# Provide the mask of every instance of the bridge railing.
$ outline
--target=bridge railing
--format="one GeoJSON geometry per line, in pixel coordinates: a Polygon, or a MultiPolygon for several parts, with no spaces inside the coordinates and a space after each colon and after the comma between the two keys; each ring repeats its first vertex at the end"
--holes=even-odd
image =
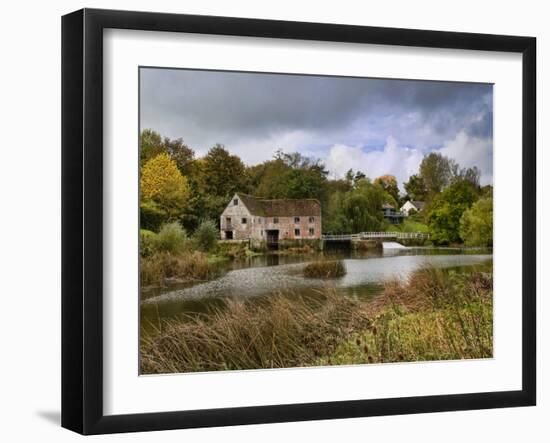
{"type": "Polygon", "coordinates": [[[412,232],[362,232],[355,234],[327,234],[322,236],[322,240],[342,241],[349,240],[372,239],[382,239],[386,238],[397,239],[426,239],[430,238],[430,233],[412,232]]]}

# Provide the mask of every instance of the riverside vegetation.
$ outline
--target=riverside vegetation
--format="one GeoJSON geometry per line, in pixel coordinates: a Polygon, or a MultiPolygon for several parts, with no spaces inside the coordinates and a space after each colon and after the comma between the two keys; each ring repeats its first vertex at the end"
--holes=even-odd
{"type": "Polygon", "coordinates": [[[329,287],[322,290],[314,297],[299,296],[290,292],[280,292],[253,302],[241,299],[228,299],[209,312],[183,315],[178,318],[163,321],[154,327],[154,332],[142,335],[140,351],[141,372],[149,374],[179,372],[292,367],[303,366],[481,358],[492,357],[492,336],[492,274],[479,272],[459,273],[432,268],[426,268],[411,275],[407,282],[393,281],[386,283],[383,293],[369,301],[362,301],[349,297],[342,297],[329,287]]]}

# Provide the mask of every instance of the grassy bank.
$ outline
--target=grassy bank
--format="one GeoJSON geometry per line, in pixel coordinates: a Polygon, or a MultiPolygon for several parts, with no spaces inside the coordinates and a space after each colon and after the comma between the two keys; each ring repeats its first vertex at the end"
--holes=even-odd
{"type": "Polygon", "coordinates": [[[141,349],[141,373],[161,373],[241,369],[274,368],[320,365],[373,363],[382,362],[480,358],[492,356],[492,275],[477,273],[462,275],[428,269],[416,273],[405,283],[394,282],[387,284],[383,294],[372,301],[364,302],[342,296],[330,289],[323,290],[315,297],[308,298],[282,293],[252,303],[243,301],[229,300],[209,314],[202,314],[184,319],[165,321],[154,334],[142,336],[141,349]]]}

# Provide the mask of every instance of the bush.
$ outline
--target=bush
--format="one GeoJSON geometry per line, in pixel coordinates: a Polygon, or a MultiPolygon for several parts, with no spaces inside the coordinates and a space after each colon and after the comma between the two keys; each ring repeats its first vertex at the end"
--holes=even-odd
{"type": "Polygon", "coordinates": [[[215,223],[209,220],[201,222],[194,234],[194,238],[197,248],[205,252],[209,252],[215,249],[217,245],[217,241],[219,237],[219,231],[215,223]]]}
{"type": "Polygon", "coordinates": [[[346,269],[343,261],[339,260],[335,260],[333,261],[319,261],[310,263],[306,265],[303,272],[305,277],[310,278],[336,278],[344,276],[346,273],[346,269]]]}
{"type": "Polygon", "coordinates": [[[162,225],[160,231],[155,238],[155,251],[160,252],[168,252],[174,254],[182,253],[186,249],[187,243],[187,236],[185,231],[178,222],[173,222],[162,225]]]}
{"type": "Polygon", "coordinates": [[[464,212],[460,221],[460,235],[467,246],[492,246],[493,242],[493,202],[491,197],[480,199],[469,209],[464,212]]]}
{"type": "Polygon", "coordinates": [[[157,234],[149,230],[144,229],[140,229],[140,253],[141,257],[147,257],[151,255],[155,252],[155,243],[157,234]]]}

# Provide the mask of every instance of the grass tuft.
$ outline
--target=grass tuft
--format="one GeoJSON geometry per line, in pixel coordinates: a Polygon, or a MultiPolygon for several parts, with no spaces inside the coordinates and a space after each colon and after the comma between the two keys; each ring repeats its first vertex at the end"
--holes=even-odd
{"type": "Polygon", "coordinates": [[[344,276],[346,273],[345,263],[341,260],[323,260],[309,263],[304,267],[303,272],[304,276],[308,278],[336,278],[344,276]]]}

